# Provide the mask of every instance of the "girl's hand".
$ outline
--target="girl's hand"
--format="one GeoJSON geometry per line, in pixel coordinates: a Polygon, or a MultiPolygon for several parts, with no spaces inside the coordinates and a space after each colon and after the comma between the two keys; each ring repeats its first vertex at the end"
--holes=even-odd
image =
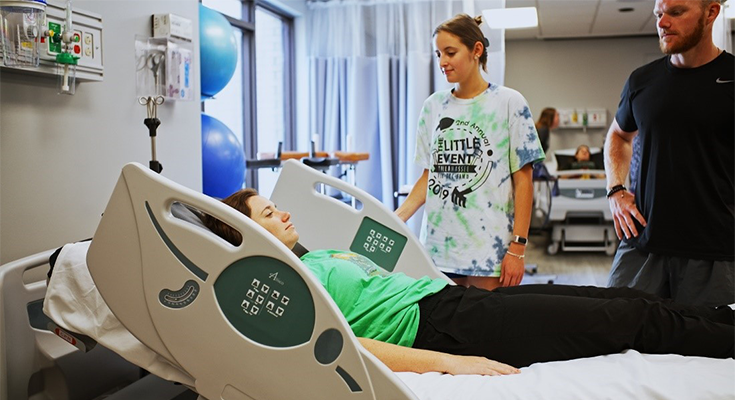
{"type": "Polygon", "coordinates": [[[448,355],[445,367],[443,372],[452,375],[487,375],[492,376],[516,374],[520,373],[520,370],[509,365],[505,364],[482,357],[474,356],[468,356],[448,355]]]}
{"type": "MultiPolygon", "coordinates": [[[[523,260],[515,256],[506,253],[501,264],[501,270],[500,283],[502,287],[514,286],[518,286],[521,282],[525,272],[525,265],[523,260]]],[[[515,252],[514,252],[516,254],[520,254],[515,252]]]]}

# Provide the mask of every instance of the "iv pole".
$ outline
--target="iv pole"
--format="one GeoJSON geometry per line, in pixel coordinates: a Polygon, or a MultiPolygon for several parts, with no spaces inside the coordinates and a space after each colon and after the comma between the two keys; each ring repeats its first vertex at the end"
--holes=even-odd
{"type": "Polygon", "coordinates": [[[150,169],[157,173],[161,173],[163,168],[161,163],[156,160],[156,144],[157,128],[161,123],[157,116],[157,106],[163,104],[164,100],[163,96],[158,95],[154,97],[150,96],[146,97],[140,97],[138,103],[147,107],[147,118],[144,119],[144,124],[148,127],[151,140],[151,151],[152,155],[149,164],[150,169]]]}

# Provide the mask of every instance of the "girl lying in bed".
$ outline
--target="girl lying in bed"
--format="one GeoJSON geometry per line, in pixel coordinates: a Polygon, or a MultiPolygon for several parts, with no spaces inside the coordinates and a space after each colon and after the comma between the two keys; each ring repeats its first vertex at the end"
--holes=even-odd
{"type": "MultiPolygon", "coordinates": [[[[278,210],[274,204],[251,189],[244,189],[222,201],[249,217],[294,251],[321,282],[342,312],[361,344],[394,371],[411,371],[420,373],[436,371],[454,374],[475,374],[494,375],[519,373],[518,368],[537,362],[563,360],[617,353],[627,349],[648,353],[676,353],[681,355],[726,358],[734,357],[735,336],[733,311],[728,305],[716,308],[684,306],[632,289],[564,286],[560,285],[532,285],[501,288],[491,291],[471,287],[451,286],[442,280],[414,279],[400,273],[391,274],[364,256],[350,252],[331,250],[307,251],[297,243],[299,236],[286,211],[278,210]]],[[[213,231],[235,245],[241,242],[240,233],[209,215],[203,221],[213,231]]]]}

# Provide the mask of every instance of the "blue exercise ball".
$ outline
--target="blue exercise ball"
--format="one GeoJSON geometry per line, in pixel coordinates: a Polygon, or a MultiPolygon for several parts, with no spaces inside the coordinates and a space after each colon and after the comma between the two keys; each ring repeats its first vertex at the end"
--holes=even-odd
{"type": "Polygon", "coordinates": [[[243,148],[240,142],[233,132],[223,123],[217,119],[202,113],[202,154],[203,176],[203,192],[211,197],[224,198],[241,189],[244,185],[246,168],[246,162],[243,148]]]}
{"type": "Polygon", "coordinates": [[[199,4],[200,29],[201,93],[203,99],[211,98],[225,87],[232,77],[236,69],[238,52],[234,30],[226,18],[218,12],[199,4]]]}

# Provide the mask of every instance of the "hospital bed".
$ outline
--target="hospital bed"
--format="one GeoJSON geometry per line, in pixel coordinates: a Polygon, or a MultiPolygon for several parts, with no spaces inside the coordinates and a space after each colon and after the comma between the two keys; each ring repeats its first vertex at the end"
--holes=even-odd
{"type": "Polygon", "coordinates": [[[548,223],[551,227],[551,239],[547,249],[548,254],[553,255],[561,251],[603,251],[608,255],[614,255],[616,251],[618,242],[615,234],[612,216],[606,196],[606,180],[602,178],[595,178],[604,174],[602,155],[600,148],[590,148],[591,160],[598,168],[588,170],[572,169],[572,163],[576,149],[559,150],[555,152],[556,166],[549,171],[557,177],[557,194],[550,199],[550,207],[548,211],[548,223]],[[581,175],[585,179],[578,179],[581,175]]]}
{"type": "MultiPolygon", "coordinates": [[[[160,398],[181,398],[170,390],[189,390],[207,399],[379,399],[383,400],[430,399],[731,399],[735,398],[735,361],[670,355],[645,355],[633,351],[601,357],[531,365],[518,375],[494,377],[393,373],[359,345],[343,317],[322,286],[290,251],[258,225],[221,203],[169,181],[137,164],[125,166],[92,241],[63,246],[47,289],[45,282],[22,283],[23,271],[46,263],[47,252],[0,267],[0,350],[0,400],[31,398],[28,389],[43,369],[62,362],[62,344],[70,355],[75,348],[29,321],[29,305],[45,298],[44,311],[65,331],[86,335],[147,371],[183,385],[168,385],[162,380],[144,394],[161,390],[160,398]],[[236,248],[183,216],[181,204],[217,217],[243,233],[243,244],[236,248]],[[46,367],[36,365],[42,352],[46,367]],[[26,364],[22,370],[14,368],[18,363],[26,364]],[[7,350],[22,346],[22,351],[7,350]]],[[[308,238],[313,232],[340,240],[339,245],[373,257],[383,257],[389,268],[415,276],[427,274],[441,278],[404,224],[369,195],[337,179],[315,172],[297,162],[287,162],[273,196],[280,208],[289,210],[284,204],[306,203],[307,216],[290,209],[307,248],[321,246],[321,240],[308,238]],[[317,187],[323,183],[348,192],[360,200],[357,210],[321,194],[317,187]]],[[[36,388],[33,398],[65,398],[46,386],[36,388]]],[[[109,399],[125,398],[116,392],[109,399]]]]}

